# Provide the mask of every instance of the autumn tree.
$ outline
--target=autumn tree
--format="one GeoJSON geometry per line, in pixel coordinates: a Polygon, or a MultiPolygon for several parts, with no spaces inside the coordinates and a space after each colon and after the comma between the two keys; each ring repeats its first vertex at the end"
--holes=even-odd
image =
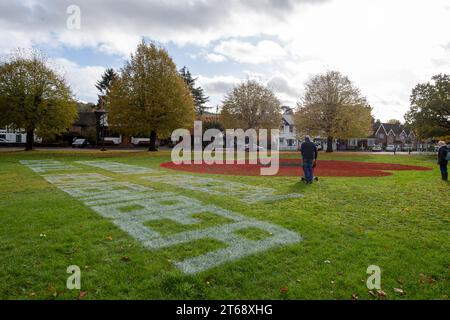
{"type": "Polygon", "coordinates": [[[323,135],[327,137],[327,152],[333,152],[332,144],[335,137],[344,139],[368,136],[371,132],[372,117],[371,114],[372,109],[368,104],[365,97],[362,96],[359,89],[351,82],[349,78],[336,71],[329,71],[324,74],[320,74],[313,77],[307,82],[303,99],[297,106],[297,111],[295,115],[295,122],[298,128],[299,132],[317,135],[323,135]]]}
{"type": "Polygon", "coordinates": [[[202,115],[208,108],[205,104],[209,101],[209,97],[205,95],[202,87],[196,85],[197,78],[192,77],[192,75],[189,70],[185,65],[179,72],[181,76],[184,80],[191,92],[192,97],[194,101],[195,108],[198,115],[202,115]]]}
{"type": "Polygon", "coordinates": [[[146,44],[143,40],[121,70],[120,74],[114,82],[107,98],[108,124],[115,130],[124,134],[133,135],[147,135],[150,139],[149,151],[157,151],[156,142],[157,138],[169,137],[173,129],[191,127],[195,114],[193,101],[189,89],[179,74],[174,63],[166,50],[152,43],[146,44]]]}
{"type": "Polygon", "coordinates": [[[34,145],[34,137],[35,133],[41,137],[51,137],[61,133],[68,129],[77,116],[77,106],[74,100],[70,89],[64,78],[52,69],[43,55],[37,51],[30,51],[18,50],[5,62],[0,65],[0,126],[10,126],[14,128],[26,130],[26,150],[32,150],[34,145]]]}
{"type": "Polygon", "coordinates": [[[411,104],[410,110],[406,113],[405,118],[407,123],[415,132],[418,137],[423,138],[450,138],[450,75],[444,74],[440,74],[432,77],[432,82],[418,84],[412,91],[410,100],[411,104]]]}
{"type": "Polygon", "coordinates": [[[272,91],[264,86],[255,81],[247,80],[247,81],[233,88],[226,96],[224,100],[220,117],[222,124],[227,128],[241,128],[245,130],[252,128],[257,130],[262,128],[266,129],[279,128],[281,124],[281,103],[272,91]]]}

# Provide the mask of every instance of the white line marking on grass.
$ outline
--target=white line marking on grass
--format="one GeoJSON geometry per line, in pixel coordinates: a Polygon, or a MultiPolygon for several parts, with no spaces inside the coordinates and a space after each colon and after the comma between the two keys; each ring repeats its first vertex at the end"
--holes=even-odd
{"type": "Polygon", "coordinates": [[[28,167],[33,171],[37,173],[45,173],[51,171],[74,170],[78,170],[82,169],[71,165],[68,165],[55,160],[20,160],[19,162],[24,165],[28,167]]]}
{"type": "MultiPolygon", "coordinates": [[[[276,190],[272,188],[262,187],[236,182],[218,179],[178,174],[176,175],[166,174],[157,176],[145,177],[143,179],[153,182],[168,184],[173,186],[195,191],[200,191],[212,195],[225,195],[238,198],[243,202],[248,203],[265,202],[282,200],[302,197],[302,194],[295,193],[284,195],[276,195],[276,190]]],[[[160,171],[137,166],[108,161],[76,161],[79,163],[100,168],[110,172],[127,174],[132,173],[156,173],[160,174],[160,171]]]]}
{"type": "Polygon", "coordinates": [[[142,179],[153,182],[168,184],[173,186],[195,191],[200,191],[211,195],[236,197],[241,201],[247,203],[252,203],[268,201],[274,201],[301,197],[304,195],[296,193],[284,195],[276,195],[276,190],[272,188],[256,186],[232,181],[178,174],[180,175],[170,175],[143,177],[142,179]]]}
{"type": "Polygon", "coordinates": [[[101,161],[77,161],[77,163],[98,168],[115,173],[128,174],[139,174],[152,173],[156,171],[149,168],[132,165],[125,164],[117,162],[107,161],[99,160],[101,161]]]}

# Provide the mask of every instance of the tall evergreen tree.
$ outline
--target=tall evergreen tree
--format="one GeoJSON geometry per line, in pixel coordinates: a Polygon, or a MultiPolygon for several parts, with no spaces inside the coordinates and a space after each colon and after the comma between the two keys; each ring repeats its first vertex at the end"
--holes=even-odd
{"type": "Polygon", "coordinates": [[[196,87],[195,83],[198,78],[193,78],[190,72],[186,66],[184,66],[179,72],[181,76],[184,80],[189,88],[191,92],[197,114],[202,115],[206,110],[210,108],[205,106],[205,103],[209,101],[209,97],[205,95],[203,90],[200,86],[196,87]]]}
{"type": "Polygon", "coordinates": [[[96,86],[96,87],[99,91],[98,107],[101,109],[105,103],[105,97],[108,95],[113,83],[118,77],[117,73],[111,68],[107,68],[109,69],[106,69],[101,79],[97,81],[96,86]]]}

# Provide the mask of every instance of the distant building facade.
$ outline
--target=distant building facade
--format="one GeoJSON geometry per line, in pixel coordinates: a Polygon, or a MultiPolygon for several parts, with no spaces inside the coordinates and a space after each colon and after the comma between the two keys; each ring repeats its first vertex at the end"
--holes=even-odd
{"type": "Polygon", "coordinates": [[[407,149],[418,149],[418,142],[413,132],[406,126],[402,124],[382,123],[378,121],[374,123],[372,133],[370,136],[362,138],[344,139],[346,140],[340,139],[337,142],[337,150],[371,150],[373,147],[378,146],[384,148],[389,145],[394,145],[398,150],[407,149]]]}
{"type": "Polygon", "coordinates": [[[279,151],[289,151],[298,150],[299,146],[299,141],[297,135],[297,130],[294,123],[293,115],[293,111],[289,108],[284,108],[285,111],[282,116],[282,122],[280,130],[279,141],[279,151]]]}

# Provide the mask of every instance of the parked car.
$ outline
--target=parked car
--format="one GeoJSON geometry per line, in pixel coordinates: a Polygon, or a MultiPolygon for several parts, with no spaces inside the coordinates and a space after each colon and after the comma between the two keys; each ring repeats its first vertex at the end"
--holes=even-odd
{"type": "Polygon", "coordinates": [[[388,152],[392,152],[396,151],[396,146],[394,145],[387,145],[385,150],[388,152]]]}
{"type": "Polygon", "coordinates": [[[413,148],[412,147],[410,144],[404,144],[402,147],[402,151],[408,151],[413,148]]]}
{"type": "Polygon", "coordinates": [[[383,150],[381,146],[377,145],[376,145],[372,147],[372,152],[381,152],[383,150]]]}
{"type": "Polygon", "coordinates": [[[0,144],[8,143],[8,141],[6,139],[2,138],[0,138],[0,144]]]}
{"type": "Polygon", "coordinates": [[[105,137],[104,139],[104,143],[110,145],[118,145],[122,143],[122,138],[121,136],[119,137],[105,137]]]}
{"type": "Polygon", "coordinates": [[[150,138],[138,138],[132,137],[131,139],[131,143],[136,146],[148,146],[150,143],[150,138]]]}
{"type": "Polygon", "coordinates": [[[81,148],[85,147],[89,145],[88,141],[85,139],[75,139],[73,143],[72,142],[72,147],[75,148],[81,148]]]}

